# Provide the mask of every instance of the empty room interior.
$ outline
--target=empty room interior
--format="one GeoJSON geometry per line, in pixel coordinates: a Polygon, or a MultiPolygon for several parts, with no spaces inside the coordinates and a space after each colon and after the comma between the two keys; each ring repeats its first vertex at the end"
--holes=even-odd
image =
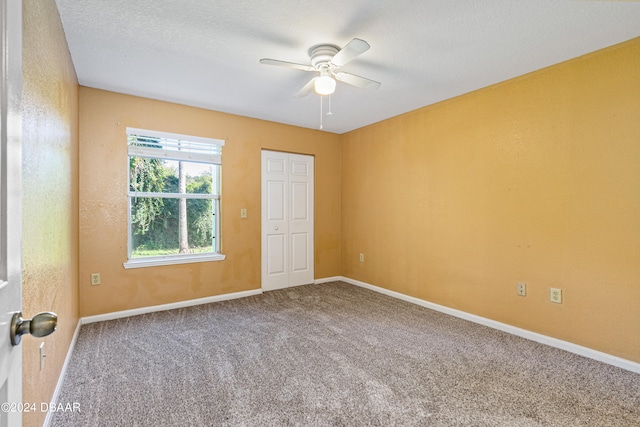
{"type": "MultiPolygon", "coordinates": [[[[288,331],[286,342],[306,344],[295,349],[303,357],[367,324],[348,347],[330,347],[334,368],[323,359],[316,363],[326,374],[305,377],[307,386],[341,393],[340,381],[326,372],[357,364],[349,358],[388,354],[385,324],[421,325],[397,336],[415,369],[402,383],[396,365],[386,383],[382,369],[375,381],[349,382],[363,400],[350,403],[363,425],[640,425],[639,410],[622,410],[609,424],[587,419],[550,422],[543,407],[480,411],[480,402],[456,421],[449,400],[431,401],[421,392],[430,378],[416,364],[429,352],[430,318],[435,332],[447,322],[472,328],[469,337],[451,332],[462,353],[468,338],[486,366],[465,358],[468,381],[489,382],[483,369],[497,369],[489,348],[507,340],[569,355],[590,368],[623,378],[607,385],[626,398],[610,408],[640,402],[640,1],[293,1],[267,2],[22,0],[22,312],[26,318],[48,310],[57,314],[57,330],[46,338],[22,337],[22,402],[53,402],[65,395],[65,380],[88,360],[72,358],[106,324],[134,326],[183,312],[222,328],[245,309],[244,320],[229,326],[233,333],[208,342],[207,347],[183,347],[193,359],[199,351],[209,356],[208,365],[221,370],[212,354],[231,351],[229,335],[244,333],[273,374],[297,378],[302,373],[277,370],[284,365],[271,352],[285,356],[286,348],[262,344],[261,332],[285,339],[265,325],[297,312],[299,326],[288,331]],[[178,190],[134,189],[133,165],[151,165],[157,151],[176,162],[208,165],[209,193],[201,194],[187,171],[185,191],[181,167],[162,169],[178,190]],[[194,243],[199,235],[208,242],[204,252],[181,250],[190,210],[172,216],[161,210],[185,201],[186,206],[205,206],[205,230],[188,231],[194,243]],[[183,162],[182,139],[215,146],[218,154],[183,162]],[[327,314],[326,339],[293,334],[327,314]],[[175,237],[176,253],[153,252],[158,240],[175,237]],[[334,94],[320,95],[320,80],[327,78],[334,94]],[[270,181],[270,172],[289,171],[284,181],[270,181]],[[266,308],[259,304],[283,300],[283,305],[266,308]],[[415,387],[414,399],[402,387],[415,387]]],[[[229,409],[223,425],[359,425],[358,418],[346,418],[346,405],[312,412],[329,401],[289,385],[278,390],[276,378],[255,376],[272,385],[290,403],[273,410],[275,403],[264,396],[245,396],[248,402],[269,400],[263,412],[244,416],[248,405],[229,409]]],[[[90,418],[99,405],[81,399],[82,415],[48,410],[22,413],[25,427],[90,418]]],[[[461,407],[468,397],[461,384],[433,385],[431,397],[449,387],[460,394],[461,407]]],[[[522,376],[525,384],[553,367],[552,359],[522,376]]],[[[528,349],[509,357],[516,364],[535,358],[528,349]]],[[[595,381],[575,393],[598,393],[595,381]]],[[[429,365],[450,366],[435,353],[429,365]]],[[[405,363],[405,358],[389,358],[384,367],[405,363]]],[[[251,393],[252,385],[228,393],[251,393]]],[[[130,331],[141,339],[147,330],[130,331]]]]}

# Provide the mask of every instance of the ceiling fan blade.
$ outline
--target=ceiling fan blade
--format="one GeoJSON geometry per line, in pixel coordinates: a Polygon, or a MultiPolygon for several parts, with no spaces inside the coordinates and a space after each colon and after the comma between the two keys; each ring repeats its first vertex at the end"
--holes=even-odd
{"type": "Polygon", "coordinates": [[[361,88],[366,89],[378,89],[382,84],[379,82],[362,77],[349,73],[339,72],[334,74],[335,78],[339,81],[361,88]]]}
{"type": "Polygon", "coordinates": [[[336,67],[340,67],[344,65],[369,49],[370,45],[366,41],[356,38],[354,38],[346,45],[332,58],[330,62],[336,67]]]}
{"type": "Polygon", "coordinates": [[[264,58],[259,61],[262,64],[279,66],[289,68],[297,69],[305,71],[316,71],[312,66],[277,60],[266,58],[264,58]]]}
{"type": "Polygon", "coordinates": [[[314,77],[299,90],[295,95],[296,98],[299,98],[307,96],[314,88],[315,81],[318,77],[314,77]]]}

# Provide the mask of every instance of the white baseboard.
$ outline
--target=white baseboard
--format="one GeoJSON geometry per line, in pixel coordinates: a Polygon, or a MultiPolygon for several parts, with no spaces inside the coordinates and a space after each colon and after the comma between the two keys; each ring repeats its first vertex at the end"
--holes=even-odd
{"type": "Polygon", "coordinates": [[[332,282],[337,281],[347,281],[341,276],[332,276],[334,277],[329,277],[325,278],[317,279],[314,280],[314,284],[320,284],[332,282]]]}
{"type": "Polygon", "coordinates": [[[537,342],[611,365],[636,373],[640,373],[640,363],[635,362],[582,346],[566,341],[547,336],[486,318],[476,315],[430,302],[376,286],[360,281],[345,277],[341,277],[336,279],[380,293],[463,319],[499,330],[537,342]]]}
{"type": "Polygon", "coordinates": [[[140,315],[155,312],[187,307],[234,299],[262,294],[262,289],[256,289],[247,291],[225,294],[202,298],[189,300],[166,304],[146,307],[96,315],[83,317],[80,319],[82,324],[86,324],[140,315]]]}
{"type": "MultiPolygon", "coordinates": [[[[82,322],[79,319],[73,336],[68,349],[54,392],[50,401],[51,402],[58,403],[58,398],[64,379],[66,375],[66,371],[68,366],[74,349],[76,344],[82,322]]],[[[51,417],[54,412],[48,410],[42,427],[48,427],[51,421],[51,417]]]]}

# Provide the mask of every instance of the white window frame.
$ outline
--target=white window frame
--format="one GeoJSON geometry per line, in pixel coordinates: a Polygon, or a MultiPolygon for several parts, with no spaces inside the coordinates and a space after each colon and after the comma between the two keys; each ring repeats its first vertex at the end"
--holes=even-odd
{"type": "MultiPolygon", "coordinates": [[[[130,135],[141,137],[156,138],[163,140],[163,150],[133,145],[128,145],[128,152],[127,161],[131,157],[164,158],[170,160],[194,162],[219,165],[221,173],[222,161],[222,147],[226,144],[224,140],[171,133],[142,129],[127,127],[127,145],[130,135]]],[[[223,260],[227,257],[221,253],[222,248],[221,235],[221,176],[217,177],[217,194],[212,195],[198,194],[189,194],[188,199],[209,199],[214,200],[216,217],[215,228],[215,247],[211,253],[199,254],[180,254],[131,258],[132,246],[131,231],[131,199],[138,196],[172,198],[185,197],[181,193],[144,193],[128,191],[128,259],[123,265],[125,269],[136,268],[223,260]]],[[[126,188],[130,188],[129,179],[126,188]]]]}

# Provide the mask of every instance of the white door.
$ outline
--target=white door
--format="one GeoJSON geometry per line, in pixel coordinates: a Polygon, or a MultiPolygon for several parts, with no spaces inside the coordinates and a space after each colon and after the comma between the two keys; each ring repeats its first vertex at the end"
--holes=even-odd
{"type": "Polygon", "coordinates": [[[314,277],[314,158],[310,156],[262,150],[262,289],[271,290],[313,283],[314,277]]]}
{"type": "Polygon", "coordinates": [[[0,0],[1,47],[0,68],[1,79],[0,84],[0,132],[1,136],[0,153],[0,406],[0,427],[16,427],[21,425],[21,413],[10,403],[21,403],[21,346],[12,346],[9,333],[12,314],[21,310],[21,144],[22,38],[22,2],[18,0],[0,0]]]}

